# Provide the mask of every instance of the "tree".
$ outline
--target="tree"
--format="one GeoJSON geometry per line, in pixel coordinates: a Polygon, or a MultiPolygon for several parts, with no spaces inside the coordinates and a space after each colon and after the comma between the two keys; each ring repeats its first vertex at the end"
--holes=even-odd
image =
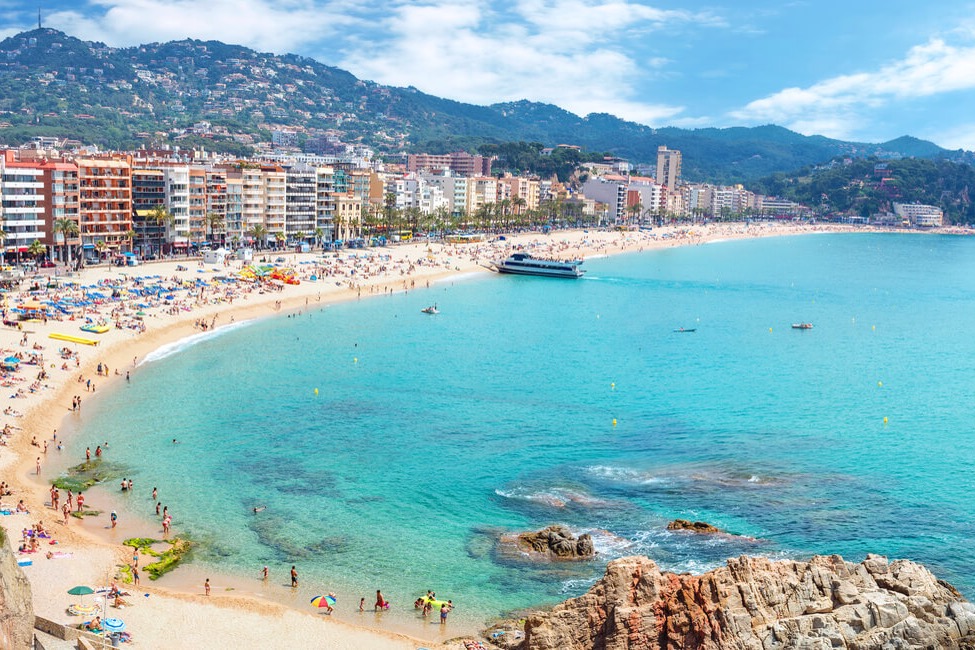
{"type": "Polygon", "coordinates": [[[323,241],[324,234],[324,230],[320,227],[316,227],[314,231],[315,243],[316,241],[316,246],[321,246],[323,241]]]}
{"type": "Polygon", "coordinates": [[[39,240],[34,239],[29,246],[27,252],[31,255],[38,261],[46,254],[47,248],[45,244],[39,240]]]}
{"type": "Polygon", "coordinates": [[[70,240],[74,239],[81,232],[78,223],[72,219],[66,218],[59,218],[53,222],[53,231],[56,235],[61,234],[62,255],[63,261],[70,266],[70,240]]]}
{"type": "Polygon", "coordinates": [[[128,240],[129,248],[129,252],[133,252],[134,239],[137,235],[136,230],[130,229],[124,233],[124,237],[128,240]]]}
{"type": "MultiPolygon", "coordinates": [[[[226,220],[224,216],[218,213],[212,212],[208,212],[205,218],[205,222],[209,231],[208,240],[212,242],[215,234],[217,230],[222,230],[226,220]]],[[[224,244],[224,239],[222,239],[220,244],[224,244]]]]}
{"type": "Polygon", "coordinates": [[[155,224],[157,228],[156,237],[156,249],[161,251],[163,242],[166,234],[158,229],[164,225],[168,230],[175,222],[175,217],[162,205],[157,205],[150,210],[144,222],[146,226],[150,223],[155,224]]]}
{"type": "Polygon", "coordinates": [[[258,250],[262,250],[266,242],[266,238],[268,234],[267,228],[262,224],[256,224],[248,230],[246,234],[250,235],[253,238],[255,246],[258,250]]]}
{"type": "Polygon", "coordinates": [[[104,240],[99,240],[94,243],[95,248],[98,253],[100,261],[104,253],[104,252],[108,247],[104,240]]]}
{"type": "Polygon", "coordinates": [[[280,231],[274,232],[274,238],[276,243],[276,247],[280,249],[286,240],[286,237],[284,233],[280,231]]]}

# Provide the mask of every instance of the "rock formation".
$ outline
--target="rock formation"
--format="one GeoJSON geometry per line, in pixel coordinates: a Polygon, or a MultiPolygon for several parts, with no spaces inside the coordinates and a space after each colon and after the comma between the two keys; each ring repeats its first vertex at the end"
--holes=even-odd
{"type": "Polygon", "coordinates": [[[676,519],[667,525],[667,530],[686,530],[698,533],[722,533],[725,532],[712,525],[702,522],[693,522],[681,519],[676,519]]]}
{"type": "Polygon", "coordinates": [[[521,533],[516,535],[503,535],[500,540],[502,553],[510,555],[514,552],[520,554],[527,554],[530,559],[553,560],[566,560],[589,559],[595,556],[595,549],[590,535],[584,534],[577,539],[567,528],[555,525],[536,532],[521,533]]]}
{"type": "Polygon", "coordinates": [[[0,648],[33,648],[34,615],[30,583],[17,563],[16,557],[9,547],[4,533],[0,529],[0,648]]]}
{"type": "Polygon", "coordinates": [[[907,560],[888,561],[883,556],[869,555],[862,563],[850,563],[837,556],[814,556],[809,562],[775,561],[754,556],[728,560],[727,565],[699,576],[664,573],[647,557],[629,557],[610,562],[605,575],[583,596],[566,601],[549,612],[534,614],[527,619],[521,650],[827,650],[840,647],[852,650],[898,650],[910,648],[937,650],[975,650],[975,609],[953,587],[935,578],[926,568],[907,560]]]}

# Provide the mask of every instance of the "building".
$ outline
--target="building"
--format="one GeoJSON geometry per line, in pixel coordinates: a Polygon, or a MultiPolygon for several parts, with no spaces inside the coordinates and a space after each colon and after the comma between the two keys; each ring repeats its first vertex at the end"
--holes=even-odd
{"type": "Polygon", "coordinates": [[[108,158],[75,158],[78,169],[80,237],[85,255],[91,259],[99,259],[102,255],[122,252],[132,245],[129,236],[132,226],[131,167],[128,157],[108,158]]]}
{"type": "Polygon", "coordinates": [[[906,204],[893,202],[894,213],[898,216],[908,220],[910,224],[916,227],[941,227],[943,224],[943,211],[936,206],[914,203],[906,204]]]}
{"type": "Polygon", "coordinates": [[[407,170],[411,172],[425,171],[432,172],[447,170],[465,176],[491,176],[492,159],[463,152],[455,152],[442,155],[420,154],[409,154],[407,158],[407,170]]]}
{"type": "Polygon", "coordinates": [[[0,218],[2,218],[3,244],[4,252],[19,255],[27,253],[34,242],[46,243],[48,230],[45,226],[43,198],[44,200],[44,172],[35,162],[22,162],[15,159],[11,152],[6,152],[0,174],[0,218]]]}
{"type": "Polygon", "coordinates": [[[81,245],[80,232],[78,169],[73,162],[44,160],[39,163],[42,175],[43,213],[45,225],[45,242],[56,254],[59,246],[61,259],[67,263],[74,259],[81,245]],[[67,221],[73,222],[73,226],[67,225],[67,221]]]}
{"type": "Polygon", "coordinates": [[[668,149],[665,145],[658,146],[656,173],[656,180],[657,184],[665,186],[672,190],[676,189],[680,180],[682,156],[680,151],[668,149]]]}
{"type": "Polygon", "coordinates": [[[168,213],[165,190],[166,182],[163,171],[159,169],[133,168],[132,175],[133,229],[136,234],[133,250],[144,256],[161,254],[166,240],[167,224],[165,219],[158,219],[168,213]]]}

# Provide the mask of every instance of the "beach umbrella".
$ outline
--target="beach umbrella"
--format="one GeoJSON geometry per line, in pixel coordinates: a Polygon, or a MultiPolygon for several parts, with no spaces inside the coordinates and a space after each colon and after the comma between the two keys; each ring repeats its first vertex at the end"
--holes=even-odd
{"type": "Polygon", "coordinates": [[[124,621],[118,618],[106,618],[101,621],[102,629],[108,633],[116,633],[121,632],[125,629],[125,625],[124,621]]]}
{"type": "Polygon", "coordinates": [[[329,608],[334,606],[336,602],[336,598],[331,594],[327,595],[313,597],[310,602],[314,606],[320,608],[329,608]]]}
{"type": "Polygon", "coordinates": [[[95,593],[93,589],[87,586],[76,586],[68,590],[67,593],[70,595],[82,596],[91,594],[95,593]]]}

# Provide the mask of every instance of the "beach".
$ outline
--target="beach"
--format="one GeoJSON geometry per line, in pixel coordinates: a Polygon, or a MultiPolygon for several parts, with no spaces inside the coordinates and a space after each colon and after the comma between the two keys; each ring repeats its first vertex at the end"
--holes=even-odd
{"type": "MultiPolygon", "coordinates": [[[[2,499],[5,507],[23,500],[30,513],[0,517],[16,548],[22,530],[40,521],[57,541],[57,555],[47,559],[44,546],[24,569],[32,584],[36,615],[67,625],[83,620],[66,614],[67,607],[79,599],[66,593],[73,585],[108,586],[116,579],[117,568],[131,560],[131,551],[107,538],[108,514],[83,521],[71,517],[66,527],[50,506],[49,487],[56,474],[45,470],[45,459],[57,453],[53,430],[65,430],[64,418],[72,418],[72,426],[83,426],[85,404],[128,380],[137,381],[141,363],[160,347],[209,331],[251,319],[281,316],[318,306],[405,291],[422,291],[455,277],[488,272],[484,265],[518,247],[544,257],[568,258],[601,256],[729,239],[848,230],[844,227],[738,223],[659,229],[647,232],[575,231],[510,235],[499,241],[453,245],[419,242],[389,248],[302,254],[269,252],[254,255],[293,269],[301,284],[276,282],[244,283],[227,280],[241,269],[240,261],[224,266],[204,266],[196,260],[173,260],[135,267],[92,267],[41,293],[7,296],[8,309],[31,300],[73,299],[74,321],[64,314],[0,329],[0,347],[8,354],[43,355],[43,363],[23,363],[8,387],[7,412],[0,421],[14,428],[0,452],[3,479],[12,485],[13,494],[2,499]],[[97,347],[53,340],[51,332],[99,339],[97,347]],[[111,327],[102,334],[80,332],[86,318],[111,327]],[[82,292],[106,296],[81,307],[82,292]],[[164,289],[153,296],[135,289],[162,285],[164,289]],[[81,396],[82,410],[72,410],[72,399],[81,396]],[[35,379],[42,367],[47,377],[35,379]]],[[[132,603],[121,612],[107,611],[124,618],[136,644],[154,648],[198,647],[217,639],[244,648],[286,645],[293,647],[370,648],[456,647],[441,630],[419,640],[383,627],[381,619],[369,613],[360,618],[352,603],[342,602],[343,612],[325,621],[305,603],[283,604],[272,599],[239,596],[245,589],[227,590],[227,583],[214,576],[214,593],[204,596],[201,582],[196,590],[168,591],[151,586],[146,576],[139,587],[125,586],[132,603]]],[[[155,536],[157,527],[141,522],[122,522],[116,537],[155,536]]],[[[104,511],[100,503],[87,505],[104,511]]]]}

